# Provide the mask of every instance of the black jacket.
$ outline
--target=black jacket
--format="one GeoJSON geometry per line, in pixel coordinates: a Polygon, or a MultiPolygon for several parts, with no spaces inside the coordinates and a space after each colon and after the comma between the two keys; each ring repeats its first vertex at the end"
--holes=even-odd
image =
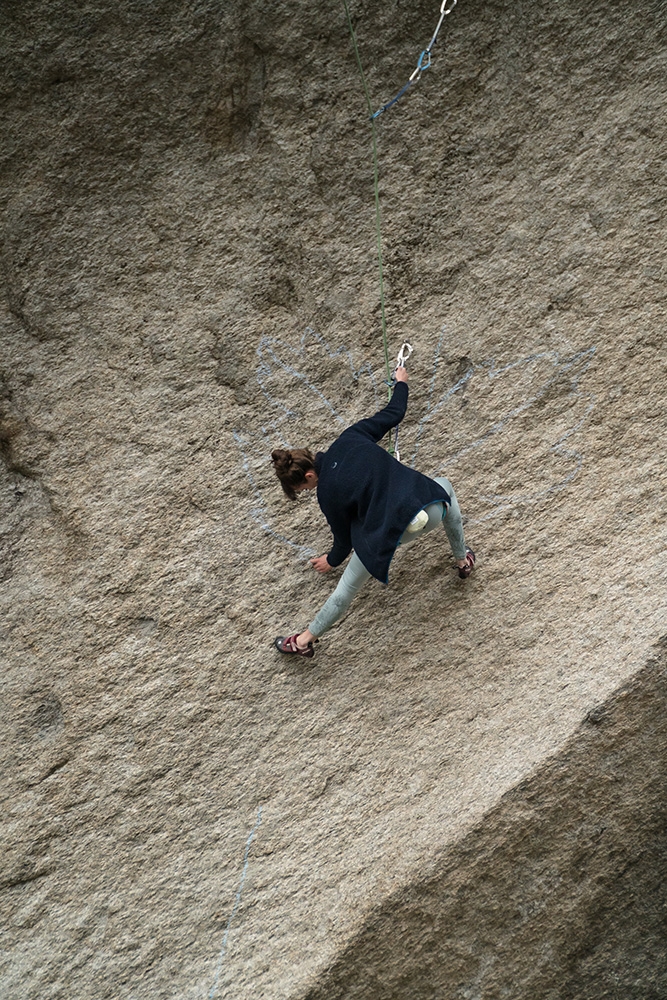
{"type": "Polygon", "coordinates": [[[398,382],[388,405],[373,416],[360,421],[344,431],[325,453],[317,453],[315,460],[315,469],[318,475],[317,498],[334,536],[333,546],[327,557],[330,566],[337,566],[354,550],[368,571],[381,582],[387,583],[389,566],[399,540],[410,521],[421,509],[437,501],[451,502],[448,493],[433,480],[402,464],[376,443],[401,421],[407,408],[408,388],[406,383],[398,382]]]}

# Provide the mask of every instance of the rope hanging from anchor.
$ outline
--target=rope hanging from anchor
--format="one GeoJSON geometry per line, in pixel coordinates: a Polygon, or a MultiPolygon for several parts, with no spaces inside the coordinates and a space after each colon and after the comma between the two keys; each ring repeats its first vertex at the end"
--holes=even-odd
{"type": "MultiPolygon", "coordinates": [[[[376,237],[380,291],[381,325],[388,391],[391,399],[391,390],[395,382],[395,371],[397,367],[404,366],[413,351],[412,346],[406,342],[401,346],[394,369],[390,374],[386,319],[383,271],[381,218],[380,212],[378,155],[377,146],[376,119],[385,111],[396,103],[411,86],[419,81],[423,72],[431,67],[431,52],[435,44],[445,17],[452,12],[459,0],[442,0],[439,20],[429,43],[420,55],[416,68],[411,75],[407,83],[394,98],[373,114],[370,96],[363,69],[347,0],[343,0],[344,7],[363,88],[371,125],[372,135],[376,237]]],[[[400,460],[398,449],[398,427],[396,427],[393,444],[390,437],[388,451],[400,460]]]]}
{"type": "Polygon", "coordinates": [[[355,34],[347,1],[343,0],[348,23],[369,115],[371,121],[373,156],[376,235],[380,291],[381,325],[387,378],[390,379],[390,367],[387,336],[383,272],[381,220],[379,194],[379,175],[376,128],[370,97],[359,53],[355,34]]]}

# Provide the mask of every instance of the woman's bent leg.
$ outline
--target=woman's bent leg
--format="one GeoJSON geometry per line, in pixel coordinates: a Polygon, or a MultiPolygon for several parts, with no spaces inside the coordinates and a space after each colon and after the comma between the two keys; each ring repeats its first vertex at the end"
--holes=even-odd
{"type": "Polygon", "coordinates": [[[455,492],[449,480],[444,477],[436,477],[434,481],[443,487],[451,497],[451,502],[446,508],[446,513],[442,521],[454,556],[459,561],[466,559],[466,549],[461,512],[455,492]]]}
{"type": "Polygon", "coordinates": [[[335,590],[314,618],[308,628],[314,636],[319,637],[331,627],[348,609],[353,599],[371,575],[365,568],[357,555],[353,553],[347,566],[335,590]]]}

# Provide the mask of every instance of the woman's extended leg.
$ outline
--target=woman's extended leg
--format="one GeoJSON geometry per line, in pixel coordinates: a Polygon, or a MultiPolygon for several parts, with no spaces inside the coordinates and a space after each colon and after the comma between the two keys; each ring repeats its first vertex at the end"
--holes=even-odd
{"type": "Polygon", "coordinates": [[[347,566],[334,591],[322,607],[304,633],[299,634],[299,645],[304,646],[310,641],[320,636],[326,631],[346,612],[355,596],[371,576],[357,555],[353,553],[347,566]]]}
{"type": "MultiPolygon", "coordinates": [[[[297,643],[300,648],[305,648],[330,628],[347,610],[355,597],[371,575],[365,568],[354,552],[336,588],[317,614],[306,630],[297,636],[297,643]]],[[[429,518],[428,522],[420,532],[413,534],[406,531],[399,541],[399,545],[408,544],[437,527],[439,523],[443,524],[455,558],[460,569],[469,566],[464,536],[461,513],[455,492],[449,480],[444,477],[434,479],[450,494],[451,502],[446,508],[441,502],[432,504],[425,508],[429,518]]]]}
{"type": "MultiPolygon", "coordinates": [[[[297,643],[300,648],[304,648],[322,635],[347,611],[355,596],[371,576],[354,552],[335,590],[317,614],[306,630],[297,636],[297,643]]],[[[399,546],[414,541],[423,534],[436,528],[442,522],[444,503],[435,503],[425,508],[430,519],[420,532],[413,534],[405,532],[399,542],[399,546]]]]}

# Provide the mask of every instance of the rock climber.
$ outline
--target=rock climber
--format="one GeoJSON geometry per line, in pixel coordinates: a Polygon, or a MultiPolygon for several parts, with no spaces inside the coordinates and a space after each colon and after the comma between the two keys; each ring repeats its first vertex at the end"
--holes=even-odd
{"type": "Polygon", "coordinates": [[[272,451],[272,463],[285,493],[292,501],[303,491],[317,490],[317,499],[333,533],[333,545],[329,553],[309,560],[316,572],[325,573],[341,564],[353,549],[353,554],[334,591],[304,632],[275,638],[275,645],[281,653],[313,657],[315,643],[347,610],[356,594],[371,576],[387,584],[389,566],[396,548],[412,541],[443,523],[461,578],[468,578],[475,564],[475,554],[465,543],[460,507],[451,483],[444,477],[430,478],[400,463],[377,443],[404,418],[408,399],[408,373],[404,366],[395,370],[396,385],[390,402],[379,412],[350,426],[337,438],[326,452],[313,455],[309,449],[277,450],[272,451]]]}

